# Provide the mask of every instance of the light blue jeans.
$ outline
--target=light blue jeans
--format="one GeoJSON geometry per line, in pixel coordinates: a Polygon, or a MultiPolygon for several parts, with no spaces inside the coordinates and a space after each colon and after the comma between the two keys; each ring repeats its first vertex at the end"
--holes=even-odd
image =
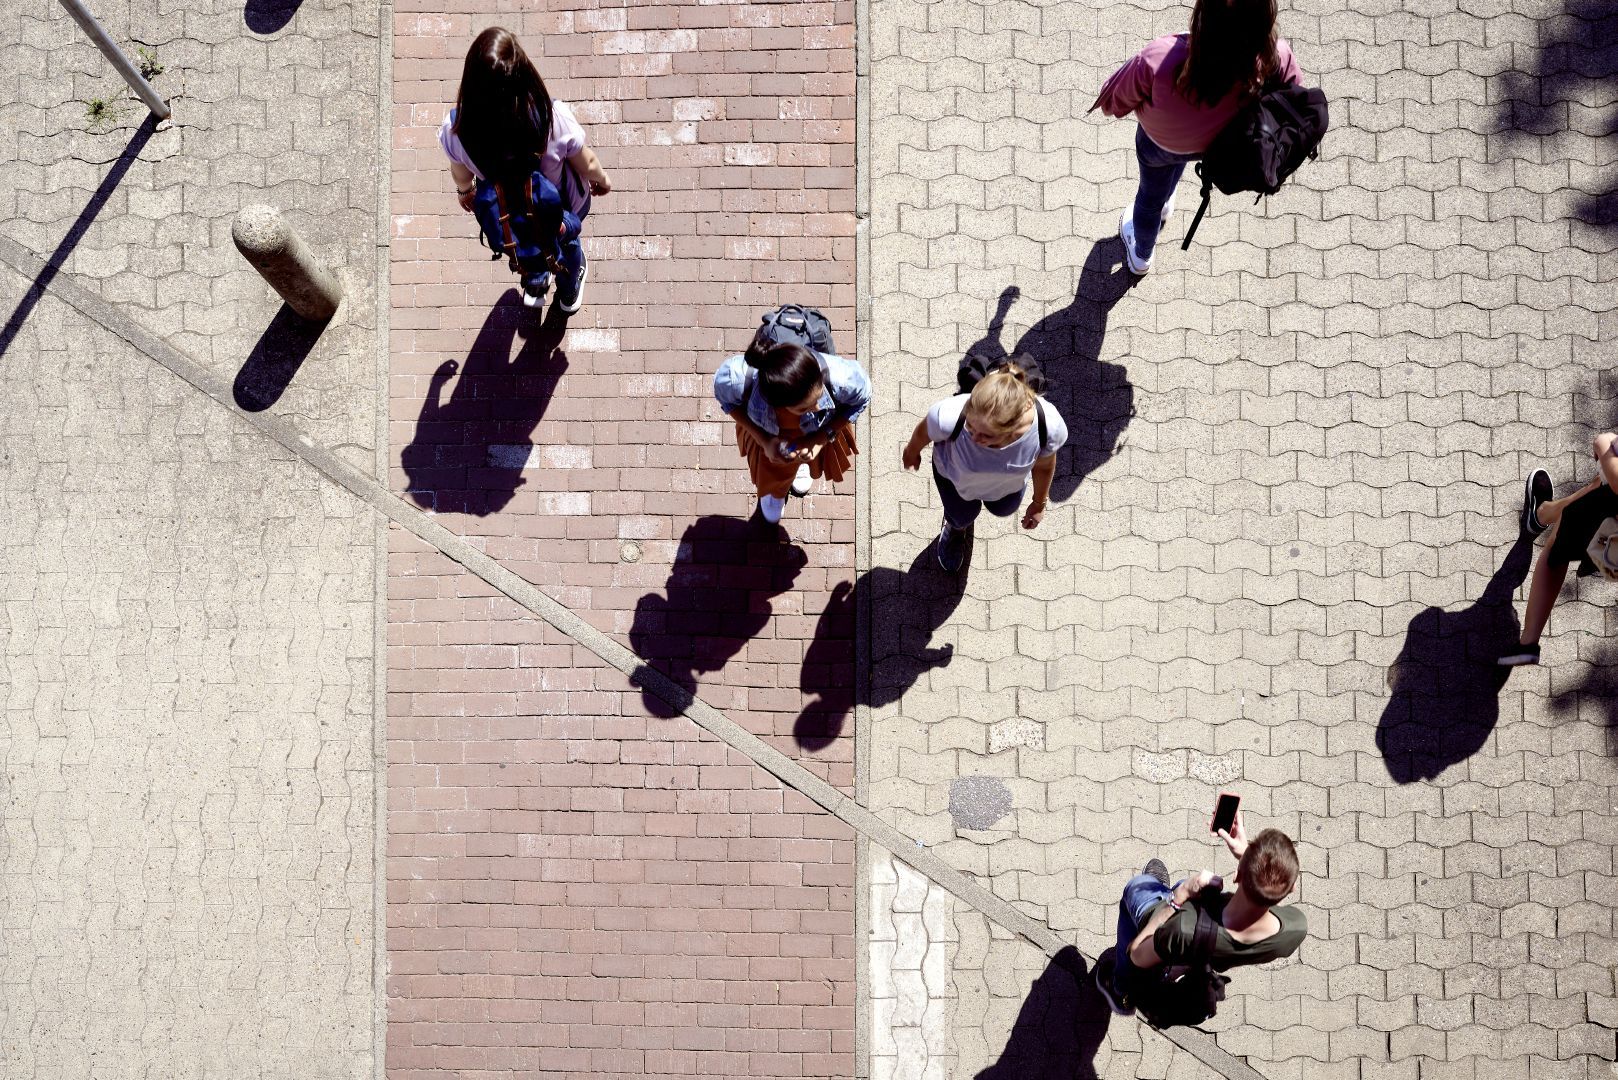
{"type": "Polygon", "coordinates": [[[1144,261],[1152,256],[1161,227],[1161,215],[1181,177],[1187,164],[1200,159],[1202,154],[1180,154],[1167,151],[1153,142],[1143,129],[1137,127],[1136,152],[1140,170],[1140,181],[1132,212],[1132,218],[1135,236],[1135,255],[1144,261]]]}
{"type": "Polygon", "coordinates": [[[1173,890],[1151,875],[1141,873],[1130,879],[1124,888],[1119,907],[1115,956],[1115,977],[1117,985],[1127,994],[1135,970],[1129,959],[1130,946],[1156,906],[1171,897],[1173,890]]]}

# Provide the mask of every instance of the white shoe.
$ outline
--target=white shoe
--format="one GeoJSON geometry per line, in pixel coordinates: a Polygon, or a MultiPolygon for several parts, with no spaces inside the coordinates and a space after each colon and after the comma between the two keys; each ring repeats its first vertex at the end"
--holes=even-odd
{"type": "Polygon", "coordinates": [[[768,495],[761,495],[759,501],[759,509],[765,521],[772,524],[778,523],[781,519],[786,503],[784,498],[768,495]]]}
{"type": "Polygon", "coordinates": [[[1169,198],[1164,207],[1160,216],[1160,234],[1162,229],[1166,228],[1174,210],[1175,192],[1171,192],[1169,198]]]}
{"type": "Polygon", "coordinates": [[[806,497],[812,490],[813,480],[808,463],[802,463],[799,467],[791,484],[790,490],[793,495],[800,498],[806,497]]]}
{"type": "Polygon", "coordinates": [[[1152,264],[1151,258],[1140,260],[1135,251],[1135,235],[1132,217],[1132,205],[1125,208],[1121,216],[1119,234],[1124,246],[1127,266],[1130,272],[1137,276],[1143,276],[1150,272],[1152,264]]]}

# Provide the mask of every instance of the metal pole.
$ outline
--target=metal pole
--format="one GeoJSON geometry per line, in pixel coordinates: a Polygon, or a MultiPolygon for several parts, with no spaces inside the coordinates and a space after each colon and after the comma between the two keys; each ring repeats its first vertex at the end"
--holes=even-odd
{"type": "Polygon", "coordinates": [[[95,18],[85,7],[81,0],[60,0],[61,4],[78,23],[133,91],[159,120],[169,119],[172,113],[168,106],[114,42],[95,18]]]}

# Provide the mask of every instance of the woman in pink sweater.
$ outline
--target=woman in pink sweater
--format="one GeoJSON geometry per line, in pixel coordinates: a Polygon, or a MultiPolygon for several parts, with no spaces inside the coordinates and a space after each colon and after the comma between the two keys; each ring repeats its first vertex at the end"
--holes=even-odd
{"type": "Polygon", "coordinates": [[[1171,34],[1153,40],[1109,78],[1091,108],[1119,118],[1134,112],[1138,121],[1136,149],[1141,175],[1136,199],[1121,217],[1120,230],[1130,271],[1139,276],[1149,272],[1158,234],[1172,212],[1173,195],[1186,163],[1200,159],[1220,131],[1271,82],[1296,83],[1302,78],[1288,43],[1276,38],[1276,0],[1196,0],[1188,33],[1171,34]]]}

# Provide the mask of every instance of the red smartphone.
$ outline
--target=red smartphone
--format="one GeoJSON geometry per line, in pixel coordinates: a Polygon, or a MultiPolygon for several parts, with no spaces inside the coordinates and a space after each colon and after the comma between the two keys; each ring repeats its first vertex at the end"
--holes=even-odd
{"type": "Polygon", "coordinates": [[[1210,832],[1217,833],[1222,830],[1229,832],[1234,826],[1240,802],[1239,796],[1233,792],[1220,791],[1210,826],[1210,832]]]}

